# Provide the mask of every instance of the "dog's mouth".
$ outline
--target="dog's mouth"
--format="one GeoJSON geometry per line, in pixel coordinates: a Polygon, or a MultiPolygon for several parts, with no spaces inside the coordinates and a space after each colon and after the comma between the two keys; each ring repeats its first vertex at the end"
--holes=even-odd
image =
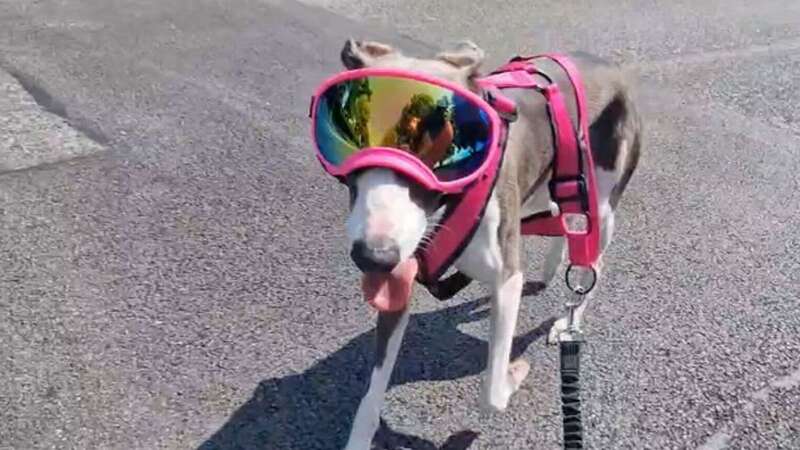
{"type": "Polygon", "coordinates": [[[362,280],[362,288],[365,299],[371,306],[381,312],[397,312],[406,308],[412,295],[412,289],[418,269],[418,263],[415,257],[411,257],[400,263],[390,272],[380,272],[364,273],[362,280]]]}

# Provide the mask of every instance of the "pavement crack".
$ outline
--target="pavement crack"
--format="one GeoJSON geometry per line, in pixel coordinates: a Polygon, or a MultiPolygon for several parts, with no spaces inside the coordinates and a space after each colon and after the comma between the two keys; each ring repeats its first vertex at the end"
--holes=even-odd
{"type": "Polygon", "coordinates": [[[34,165],[16,169],[0,170],[0,177],[17,174],[33,172],[50,169],[65,165],[88,161],[93,161],[98,159],[107,157],[108,155],[103,152],[98,153],[94,153],[78,155],[68,158],[44,162],[34,165]]]}
{"type": "Polygon", "coordinates": [[[0,60],[0,69],[4,70],[19,83],[19,84],[44,111],[48,112],[64,119],[68,125],[84,134],[89,139],[102,146],[106,146],[111,140],[95,126],[86,123],[86,121],[77,119],[69,115],[66,105],[47,90],[43,83],[38,80],[34,76],[9,65],[6,61],[0,60]]]}
{"type": "Polygon", "coordinates": [[[43,85],[30,75],[22,72],[14,68],[5,67],[5,69],[31,96],[38,105],[47,111],[68,120],[69,119],[65,106],[62,102],[55,98],[45,89],[43,85]]]}

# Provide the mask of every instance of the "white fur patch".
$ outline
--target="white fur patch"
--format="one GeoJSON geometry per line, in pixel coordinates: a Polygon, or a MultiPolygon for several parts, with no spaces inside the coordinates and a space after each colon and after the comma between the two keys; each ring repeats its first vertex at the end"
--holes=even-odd
{"type": "Polygon", "coordinates": [[[598,196],[598,203],[601,217],[606,215],[604,209],[605,208],[610,208],[609,203],[609,199],[613,190],[620,178],[620,174],[615,171],[608,171],[603,169],[595,168],[595,178],[598,196]]]}
{"type": "Polygon", "coordinates": [[[521,297],[524,278],[521,272],[517,272],[502,284],[496,285],[492,300],[490,323],[489,351],[486,372],[481,397],[481,403],[484,410],[493,411],[502,411],[506,409],[511,396],[519,387],[529,370],[529,366],[524,362],[515,362],[512,366],[509,360],[511,351],[521,297]]]}
{"type": "Polygon", "coordinates": [[[364,240],[370,245],[388,246],[394,244],[399,247],[401,260],[407,259],[414,253],[423,237],[427,224],[425,211],[412,200],[409,187],[399,179],[397,175],[387,169],[369,169],[359,175],[356,181],[357,193],[352,209],[346,222],[347,236],[351,244],[358,240],[364,240]]]}
{"type": "Polygon", "coordinates": [[[478,229],[467,247],[454,264],[457,269],[472,278],[485,283],[496,283],[502,270],[502,257],[500,250],[497,231],[500,223],[500,210],[499,203],[494,195],[492,195],[478,229]]]}

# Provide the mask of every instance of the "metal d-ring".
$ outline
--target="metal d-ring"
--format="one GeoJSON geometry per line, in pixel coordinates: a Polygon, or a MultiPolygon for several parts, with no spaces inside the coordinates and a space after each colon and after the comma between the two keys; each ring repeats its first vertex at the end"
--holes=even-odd
{"type": "Polygon", "coordinates": [[[593,266],[577,266],[578,267],[583,270],[590,270],[592,275],[591,284],[587,287],[576,285],[572,282],[571,277],[573,270],[576,266],[571,263],[567,269],[565,275],[565,281],[568,288],[574,293],[580,296],[586,295],[595,287],[597,280],[597,273],[593,266]]]}

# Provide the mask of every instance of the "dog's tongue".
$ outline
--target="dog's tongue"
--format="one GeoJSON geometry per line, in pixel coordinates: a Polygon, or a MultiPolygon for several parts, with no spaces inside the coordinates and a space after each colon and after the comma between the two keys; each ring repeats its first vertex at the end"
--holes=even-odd
{"type": "Polygon", "coordinates": [[[362,288],[366,301],[377,310],[384,312],[395,312],[404,309],[408,303],[411,296],[412,288],[418,269],[418,264],[416,258],[412,257],[401,263],[390,273],[365,273],[362,280],[362,288]]]}

